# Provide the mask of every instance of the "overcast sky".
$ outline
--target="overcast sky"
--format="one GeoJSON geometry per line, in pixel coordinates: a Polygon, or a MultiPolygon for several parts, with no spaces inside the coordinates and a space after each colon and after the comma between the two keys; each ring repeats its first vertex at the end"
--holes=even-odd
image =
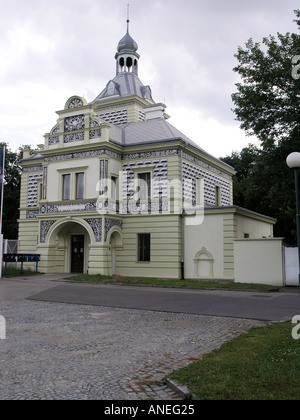
{"type": "Polygon", "coordinates": [[[270,34],[296,32],[298,27],[294,22],[294,10],[300,7],[298,0],[105,0],[0,0],[0,141],[8,142],[12,150],[17,150],[20,145],[27,144],[34,146],[44,142],[43,135],[52,129],[58,117],[55,111],[63,109],[68,98],[74,95],[84,96],[88,101],[92,101],[115,75],[115,55],[118,42],[126,33],[126,6],[130,2],[130,33],[139,46],[140,61],[139,76],[144,85],[150,85],[154,101],[166,103],[171,123],[207,151],[217,157],[228,155],[234,150],[239,151],[250,142],[255,143],[255,138],[246,137],[232,111],[231,95],[239,78],[232,70],[237,63],[234,56],[239,45],[243,46],[250,37],[259,42],[270,34]]]}

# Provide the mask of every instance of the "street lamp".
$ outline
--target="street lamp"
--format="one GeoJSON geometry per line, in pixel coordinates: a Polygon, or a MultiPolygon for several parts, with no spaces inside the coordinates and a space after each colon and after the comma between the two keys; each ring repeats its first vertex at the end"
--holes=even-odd
{"type": "Polygon", "coordinates": [[[298,253],[299,271],[298,278],[299,288],[300,286],[300,213],[299,192],[299,181],[300,159],[300,153],[296,152],[292,152],[287,158],[287,165],[292,169],[294,169],[295,179],[296,202],[296,219],[297,231],[298,253]]]}

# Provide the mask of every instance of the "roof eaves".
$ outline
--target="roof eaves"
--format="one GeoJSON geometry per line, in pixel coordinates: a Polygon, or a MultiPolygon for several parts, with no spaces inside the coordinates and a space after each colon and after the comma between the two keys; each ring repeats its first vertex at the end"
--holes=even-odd
{"type": "MultiPolygon", "coordinates": [[[[234,213],[245,216],[260,219],[267,220],[274,224],[278,221],[274,218],[273,217],[262,214],[258,212],[241,207],[236,205],[222,206],[211,206],[205,205],[204,207],[204,211],[231,211],[234,213]]],[[[188,211],[191,211],[194,207],[189,207],[184,210],[188,211]]],[[[202,209],[203,211],[203,205],[202,207],[198,207],[202,209]]],[[[195,207],[196,211],[197,207],[195,207]]]]}
{"type": "Polygon", "coordinates": [[[33,155],[28,158],[24,159],[23,158],[21,159],[17,162],[18,164],[23,163],[28,163],[32,161],[40,160],[44,160],[44,156],[43,156],[40,154],[35,154],[37,155],[33,155]]]}

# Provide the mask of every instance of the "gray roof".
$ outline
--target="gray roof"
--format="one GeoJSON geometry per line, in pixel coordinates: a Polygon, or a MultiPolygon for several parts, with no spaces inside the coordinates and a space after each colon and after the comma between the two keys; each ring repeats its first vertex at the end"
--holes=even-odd
{"type": "Polygon", "coordinates": [[[128,29],[126,34],[119,42],[117,49],[118,52],[131,52],[129,53],[136,52],[138,49],[138,45],[129,34],[128,29]]]}
{"type": "MultiPolygon", "coordinates": [[[[136,122],[132,122],[122,126],[111,125],[110,134],[110,141],[124,147],[139,146],[177,140],[182,140],[188,145],[193,147],[198,151],[217,162],[221,162],[219,159],[208,153],[198,145],[164,119],[165,118],[156,118],[148,120],[136,122]]],[[[231,169],[234,169],[229,165],[223,162],[221,163],[231,169]]]]}
{"type": "Polygon", "coordinates": [[[111,100],[113,96],[122,98],[131,96],[136,95],[142,98],[147,100],[152,103],[154,103],[152,96],[151,90],[149,86],[144,86],[141,81],[137,75],[133,73],[124,72],[122,73],[118,73],[116,77],[108,83],[104,90],[90,103],[93,104],[101,102],[107,100],[111,100]]]}
{"type": "Polygon", "coordinates": [[[174,127],[163,118],[157,118],[149,120],[129,123],[125,125],[117,127],[112,125],[110,134],[111,140],[124,146],[132,146],[152,143],[180,139],[190,144],[199,149],[199,147],[186,136],[174,127]]]}
{"type": "MultiPolygon", "coordinates": [[[[200,147],[168,122],[162,117],[143,121],[128,123],[124,125],[118,125],[110,124],[110,141],[123,147],[129,147],[146,145],[171,141],[180,140],[184,142],[188,145],[194,147],[196,150],[218,162],[220,162],[220,160],[206,152],[200,147]]],[[[23,159],[19,162],[30,161],[37,159],[44,159],[43,155],[39,153],[26,159],[23,159]]],[[[223,162],[221,163],[231,169],[234,169],[223,162]]]]}

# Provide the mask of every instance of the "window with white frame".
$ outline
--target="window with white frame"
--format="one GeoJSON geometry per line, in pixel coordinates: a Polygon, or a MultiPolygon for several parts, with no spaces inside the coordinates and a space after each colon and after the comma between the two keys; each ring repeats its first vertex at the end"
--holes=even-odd
{"type": "Polygon", "coordinates": [[[83,199],[84,197],[84,172],[80,172],[75,174],[76,178],[76,199],[83,199]]]}
{"type": "Polygon", "coordinates": [[[82,167],[78,168],[71,168],[67,174],[64,170],[58,170],[60,173],[61,184],[60,188],[61,194],[58,198],[64,201],[73,200],[84,199],[86,194],[85,189],[85,175],[86,175],[85,171],[88,167],[82,167]]]}
{"type": "Polygon", "coordinates": [[[114,202],[115,201],[119,199],[118,194],[118,177],[114,176],[111,176],[111,198],[114,202]]]}
{"type": "Polygon", "coordinates": [[[70,200],[71,198],[71,174],[64,174],[62,177],[62,200],[70,200]]]}
{"type": "Polygon", "coordinates": [[[151,172],[146,172],[144,173],[138,173],[137,176],[138,197],[138,199],[145,200],[150,199],[151,197],[151,172]]]}

